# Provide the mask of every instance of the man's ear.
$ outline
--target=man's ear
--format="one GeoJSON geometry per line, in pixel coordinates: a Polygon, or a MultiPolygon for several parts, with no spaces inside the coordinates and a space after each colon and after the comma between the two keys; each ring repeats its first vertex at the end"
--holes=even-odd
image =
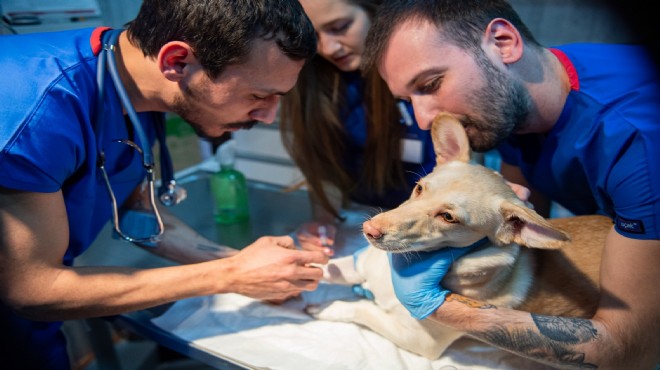
{"type": "Polygon", "coordinates": [[[190,46],[186,43],[178,41],[171,41],[162,46],[158,55],[158,64],[161,72],[169,81],[177,82],[183,79],[187,66],[198,62],[190,46]]]}
{"type": "Polygon", "coordinates": [[[508,21],[502,18],[494,18],[489,24],[486,29],[485,36],[487,39],[487,45],[493,46],[504,64],[511,64],[517,62],[522,57],[523,51],[523,39],[516,27],[508,21]]]}

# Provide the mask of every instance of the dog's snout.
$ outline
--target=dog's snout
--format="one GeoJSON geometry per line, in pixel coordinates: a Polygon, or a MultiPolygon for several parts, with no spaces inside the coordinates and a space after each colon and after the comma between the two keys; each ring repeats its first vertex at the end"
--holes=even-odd
{"type": "Polygon", "coordinates": [[[371,220],[370,220],[363,223],[363,232],[368,238],[377,239],[382,238],[383,234],[371,220]]]}

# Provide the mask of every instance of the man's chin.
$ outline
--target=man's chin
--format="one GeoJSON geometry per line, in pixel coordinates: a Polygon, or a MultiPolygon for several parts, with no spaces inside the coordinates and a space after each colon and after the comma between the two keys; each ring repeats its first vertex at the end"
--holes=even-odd
{"type": "Polygon", "coordinates": [[[225,129],[232,132],[243,129],[248,130],[252,128],[258,123],[260,122],[257,121],[246,121],[242,122],[239,122],[224,124],[223,127],[225,129]]]}
{"type": "Polygon", "coordinates": [[[239,122],[224,124],[222,126],[222,132],[219,134],[212,135],[197,129],[195,131],[197,136],[203,139],[211,141],[217,140],[221,138],[225,133],[230,132],[232,133],[242,129],[248,130],[254,127],[259,121],[246,121],[244,122],[239,122]]]}

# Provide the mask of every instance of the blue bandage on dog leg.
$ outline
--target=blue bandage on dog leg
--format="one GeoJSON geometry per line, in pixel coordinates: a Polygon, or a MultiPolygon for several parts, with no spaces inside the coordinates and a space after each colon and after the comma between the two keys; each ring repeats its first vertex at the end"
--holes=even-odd
{"type": "Polygon", "coordinates": [[[374,294],[369,290],[364,288],[362,285],[358,284],[352,286],[352,290],[356,295],[360,296],[369,300],[374,300],[375,298],[374,294]]]}
{"type": "MultiPolygon", "coordinates": [[[[374,300],[374,294],[370,290],[366,289],[360,284],[352,285],[352,291],[357,295],[361,297],[365,298],[369,300],[374,300]]],[[[354,268],[357,272],[358,269],[357,262],[360,255],[366,251],[369,246],[365,246],[353,252],[353,256],[354,268]]]]}

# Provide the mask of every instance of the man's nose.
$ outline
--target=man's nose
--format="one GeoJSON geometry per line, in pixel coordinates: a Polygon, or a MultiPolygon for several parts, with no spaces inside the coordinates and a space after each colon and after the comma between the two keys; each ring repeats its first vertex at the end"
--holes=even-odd
{"type": "Polygon", "coordinates": [[[254,120],[269,124],[273,123],[276,117],[278,109],[280,98],[279,96],[274,96],[267,98],[263,105],[256,109],[252,110],[249,114],[250,118],[254,120]]]}
{"type": "Polygon", "coordinates": [[[425,130],[430,130],[435,114],[429,105],[422,99],[418,99],[412,98],[411,103],[413,107],[415,118],[420,129],[425,130]]]}

